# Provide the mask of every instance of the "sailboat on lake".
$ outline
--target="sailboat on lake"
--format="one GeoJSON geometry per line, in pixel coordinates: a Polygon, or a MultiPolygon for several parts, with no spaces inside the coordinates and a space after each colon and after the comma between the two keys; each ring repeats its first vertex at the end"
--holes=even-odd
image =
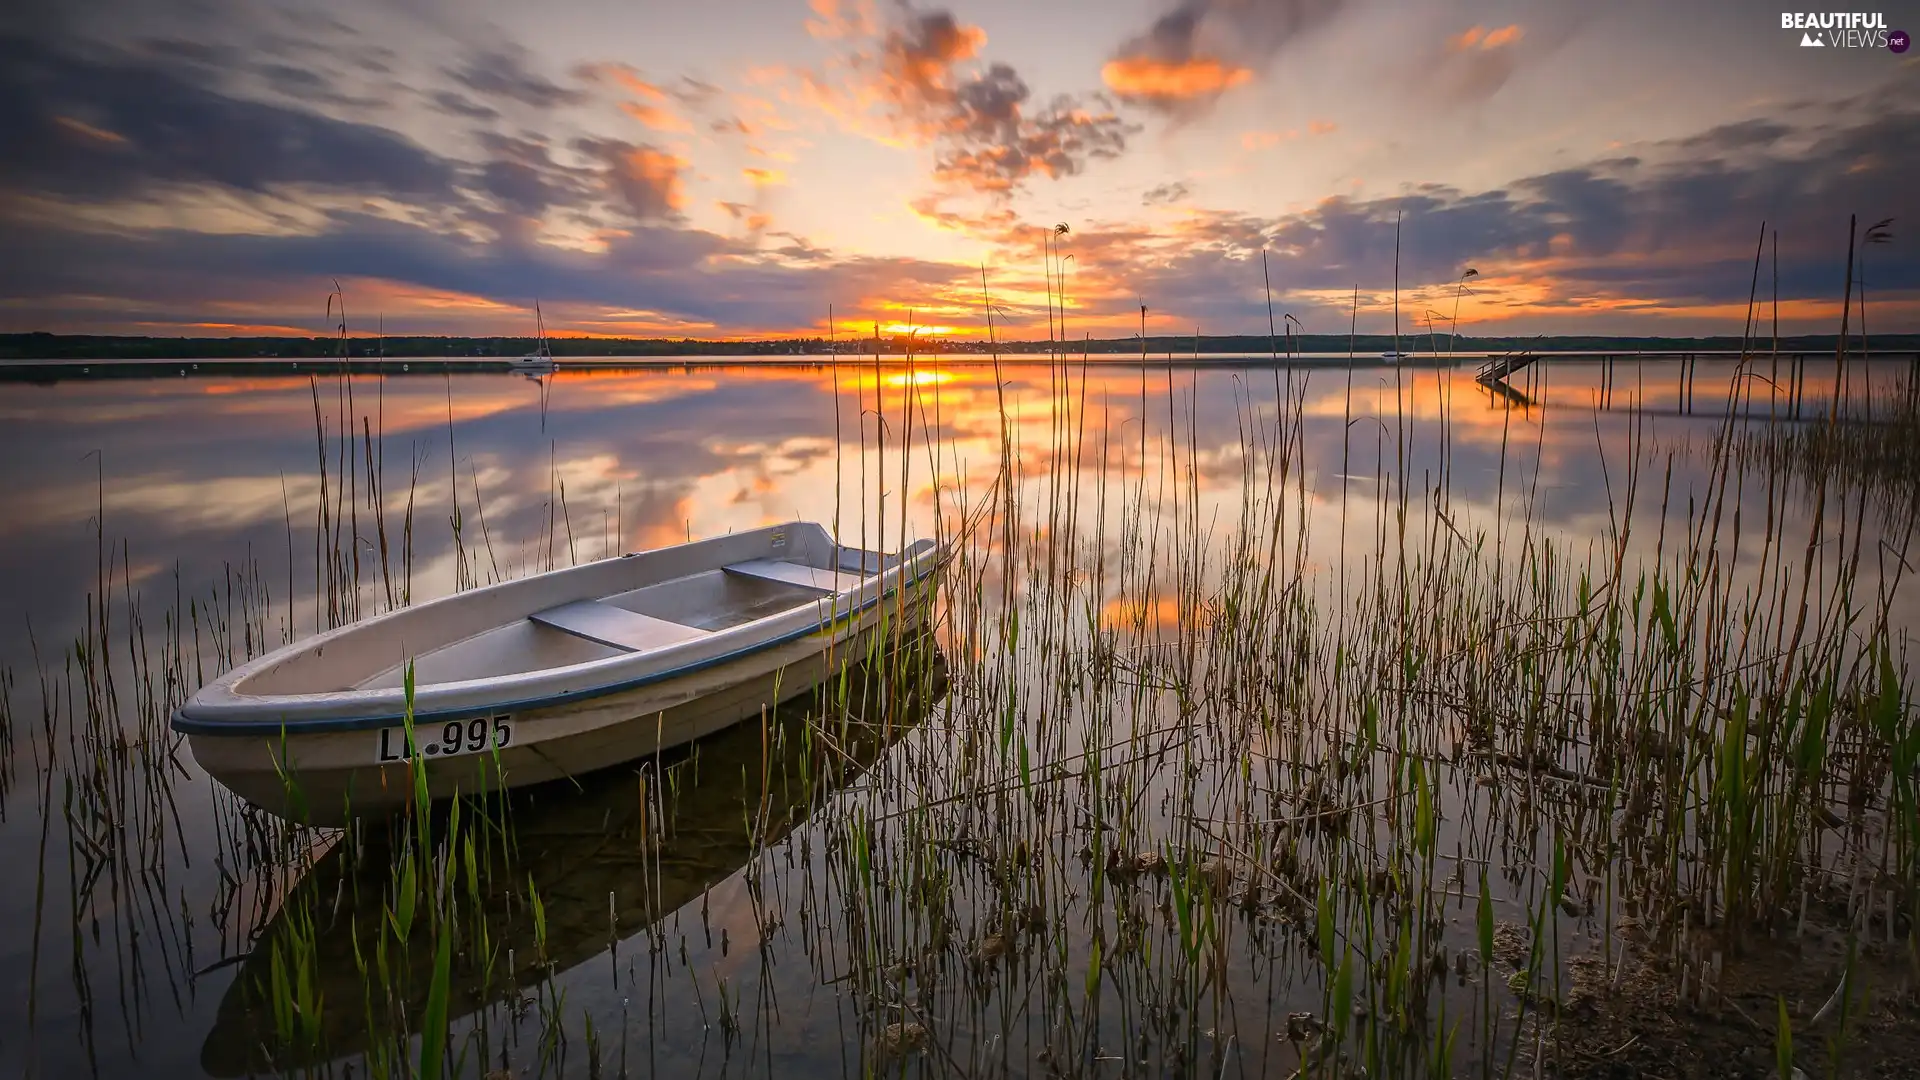
{"type": "Polygon", "coordinates": [[[554,371],[557,366],[544,333],[544,324],[539,305],[536,300],[537,342],[534,351],[524,356],[509,361],[510,367],[515,371],[527,373],[541,373],[554,371]]]}

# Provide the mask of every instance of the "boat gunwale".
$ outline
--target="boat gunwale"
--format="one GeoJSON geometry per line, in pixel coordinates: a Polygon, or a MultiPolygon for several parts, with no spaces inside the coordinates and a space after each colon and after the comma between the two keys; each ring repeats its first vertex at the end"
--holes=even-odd
{"type": "MultiPolygon", "coordinates": [[[[545,693],[537,697],[412,710],[413,723],[435,723],[559,706],[641,688],[723,665],[823,632],[831,632],[931,576],[943,560],[937,543],[919,540],[925,547],[876,576],[879,587],[868,599],[842,609],[837,602],[868,589],[868,584],[819,598],[815,606],[834,604],[833,613],[781,634],[756,639],[741,647],[667,668],[595,685],[545,693]],[[885,581],[888,574],[895,575],[891,586],[885,581]]],[[[246,737],[330,734],[377,729],[407,722],[406,711],[355,715],[266,719],[192,715],[196,702],[191,698],[170,718],[171,729],[190,736],[246,737]]],[[[238,695],[230,686],[282,651],[277,650],[232,670],[202,690],[223,689],[234,700],[201,704],[222,713],[266,706],[278,698],[313,706],[339,702],[351,691],[312,695],[238,695]]],[[[625,654],[526,674],[521,681],[553,672],[599,665],[613,669],[637,659],[700,643],[697,639],[645,654],[625,654]]],[[[495,677],[434,685],[471,691],[473,684],[511,677],[495,677]]],[[[338,628],[299,644],[309,646],[353,627],[338,628]]],[[[767,616],[768,621],[790,618],[804,610],[804,606],[767,616]]],[[[743,634],[756,624],[746,623],[713,636],[743,634]]],[[[395,693],[392,687],[375,692],[383,699],[395,693]]]]}

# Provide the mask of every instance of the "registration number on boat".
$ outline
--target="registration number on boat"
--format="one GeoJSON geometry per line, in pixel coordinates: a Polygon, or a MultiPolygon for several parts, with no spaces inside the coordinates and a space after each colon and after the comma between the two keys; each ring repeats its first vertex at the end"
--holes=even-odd
{"type": "MultiPolygon", "coordinates": [[[[442,724],[420,724],[413,727],[414,743],[426,758],[435,758],[478,753],[507,748],[513,740],[513,724],[509,716],[496,715],[449,721],[442,724]]],[[[381,763],[411,760],[405,727],[386,727],[379,732],[377,761],[381,763]]]]}

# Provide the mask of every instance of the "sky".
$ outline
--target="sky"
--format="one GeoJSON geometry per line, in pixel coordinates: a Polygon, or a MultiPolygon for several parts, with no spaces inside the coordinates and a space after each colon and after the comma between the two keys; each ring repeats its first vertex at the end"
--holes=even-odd
{"type": "Polygon", "coordinates": [[[326,332],[337,288],[352,333],[531,335],[537,302],[549,334],[711,338],[918,332],[1023,337],[1259,332],[1290,315],[1309,333],[1393,333],[1457,325],[1461,333],[1741,334],[1755,294],[1768,332],[1800,333],[1838,330],[1851,214],[1859,231],[1892,217],[1885,242],[1858,245],[1869,331],[1920,331],[1920,52],[1885,48],[1889,32],[1920,29],[1920,0],[1866,14],[1885,30],[1785,29],[1778,9],[1705,0],[1392,3],[1382,0],[956,0],[949,6],[881,0],[543,1],[23,0],[0,19],[0,331],[205,335],[326,332]]]}

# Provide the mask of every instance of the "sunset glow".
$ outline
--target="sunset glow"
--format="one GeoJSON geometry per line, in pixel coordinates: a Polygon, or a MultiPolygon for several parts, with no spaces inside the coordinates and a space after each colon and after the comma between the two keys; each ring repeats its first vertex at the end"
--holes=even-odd
{"type": "Polygon", "coordinates": [[[19,0],[0,21],[0,837],[9,981],[0,1074],[23,1077],[819,1078],[1396,1077],[1909,1076],[1920,1057],[1920,545],[1920,52],[1920,11],[1783,11],[1705,0],[540,0],[19,0]]]}
{"type": "MultiPolygon", "coordinates": [[[[553,337],[823,338],[830,328],[965,339],[1023,339],[1105,337],[1152,333],[1264,334],[1270,305],[1314,332],[1392,333],[1396,280],[1402,332],[1420,332],[1437,309],[1464,334],[1738,334],[1753,292],[1772,302],[1775,237],[1782,332],[1832,332],[1849,220],[1920,220],[1910,178],[1920,164],[1920,61],[1883,50],[1809,49],[1761,14],[1682,6],[1651,36],[1632,13],[1559,1],[1533,8],[1191,2],[1059,11],[997,0],[948,7],[855,0],[725,0],[706,22],[694,9],[496,8],[458,19],[350,0],[321,25],[280,9],[215,2],[220,15],[171,28],[167,14],[20,24],[0,85],[21,121],[0,180],[0,237],[23,258],[0,284],[0,330],[216,335],[334,333],[324,300],[337,284],[347,299],[349,335],[529,335],[536,301],[553,337]],[[1470,290],[1453,291],[1467,266],[1481,270],[1470,290]],[[1767,275],[1753,270],[1763,222],[1767,275]]],[[[1920,310],[1920,272],[1899,241],[1863,255],[1874,326],[1911,329],[1920,310]]]]}

